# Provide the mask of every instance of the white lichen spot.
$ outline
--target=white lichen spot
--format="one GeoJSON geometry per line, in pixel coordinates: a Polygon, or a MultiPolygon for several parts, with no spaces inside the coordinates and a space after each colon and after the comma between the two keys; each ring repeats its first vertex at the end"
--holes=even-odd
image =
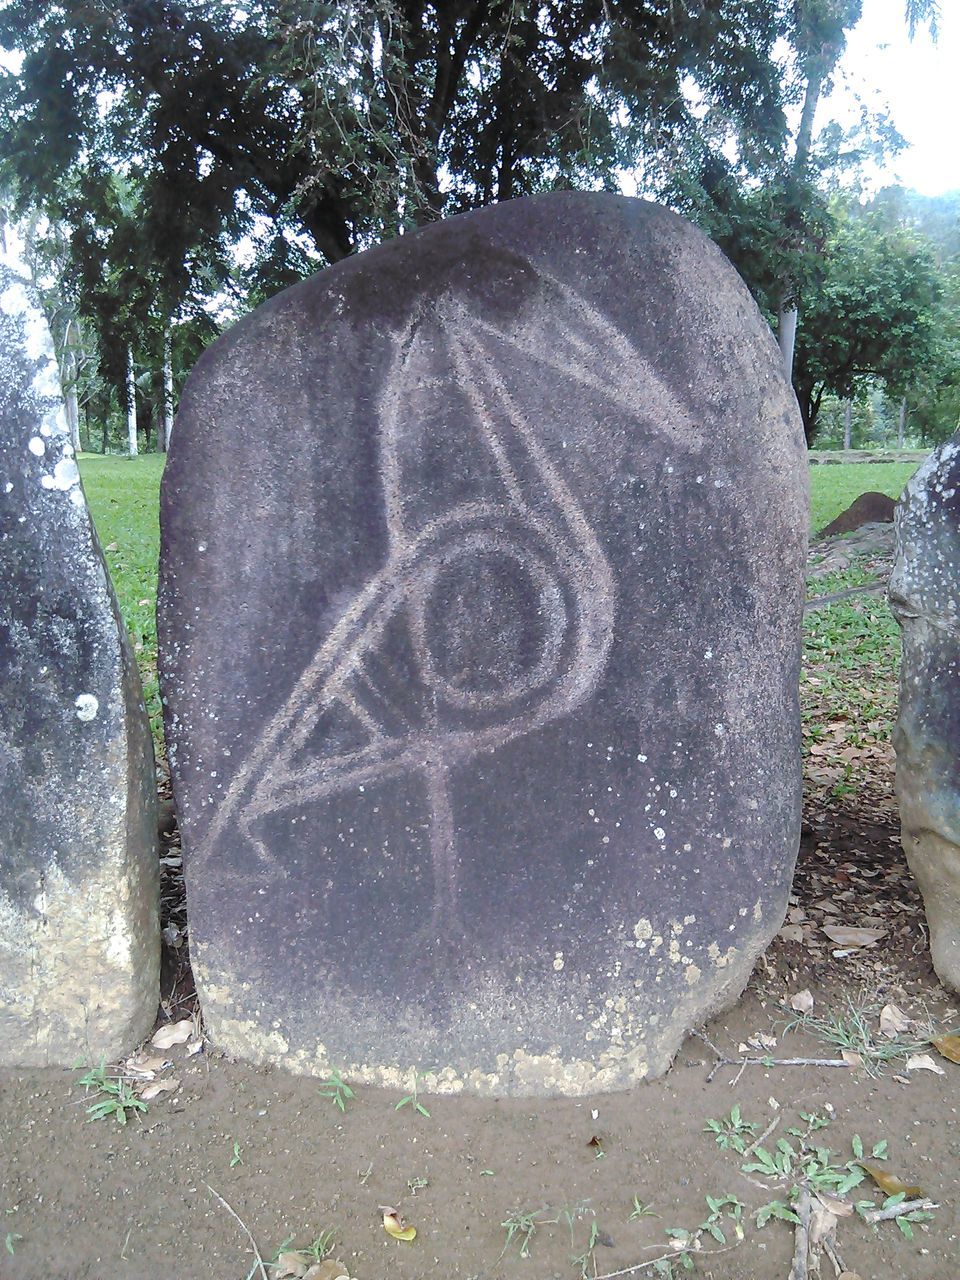
{"type": "Polygon", "coordinates": [[[99,701],[93,694],[81,694],[76,697],[74,704],[77,718],[85,723],[94,720],[98,714],[99,706],[99,701]]]}
{"type": "Polygon", "coordinates": [[[665,831],[662,827],[658,827],[654,829],[654,834],[658,841],[663,841],[665,837],[665,831]]]}
{"type": "Polygon", "coordinates": [[[37,457],[43,457],[45,452],[45,442],[40,436],[34,436],[29,439],[28,446],[29,451],[37,457]]]}
{"type": "Polygon", "coordinates": [[[56,464],[53,474],[54,487],[65,491],[69,489],[79,481],[80,475],[77,465],[72,457],[64,457],[56,464]]]}
{"type": "Polygon", "coordinates": [[[645,941],[650,939],[653,935],[653,930],[651,922],[645,918],[641,918],[634,927],[633,931],[635,938],[639,941],[645,941]]]}
{"type": "Polygon", "coordinates": [[[559,971],[563,969],[564,965],[563,951],[556,951],[553,963],[553,967],[555,971],[559,971]]]}
{"type": "Polygon", "coordinates": [[[697,983],[701,976],[701,971],[695,963],[688,964],[684,972],[687,985],[692,987],[697,983]]]}

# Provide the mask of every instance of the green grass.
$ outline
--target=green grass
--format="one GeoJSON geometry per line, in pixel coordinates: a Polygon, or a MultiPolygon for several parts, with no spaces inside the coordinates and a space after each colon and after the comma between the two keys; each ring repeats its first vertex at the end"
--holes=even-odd
{"type": "Polygon", "coordinates": [[[868,491],[881,492],[894,499],[898,499],[907,481],[917,469],[919,463],[873,463],[812,465],[810,472],[812,530],[819,531],[839,515],[861,494],[868,491]]]}
{"type": "Polygon", "coordinates": [[[133,460],[121,457],[81,454],[78,459],[87,500],[106,558],[124,621],[131,638],[143,681],[145,698],[157,752],[162,750],[161,712],[157,676],[157,648],[155,615],[159,545],[159,488],[165,457],[152,453],[133,460]]]}

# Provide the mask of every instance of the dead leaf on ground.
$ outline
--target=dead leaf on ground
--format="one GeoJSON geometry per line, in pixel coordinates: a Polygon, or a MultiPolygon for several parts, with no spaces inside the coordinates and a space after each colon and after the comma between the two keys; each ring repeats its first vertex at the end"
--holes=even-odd
{"type": "Polygon", "coordinates": [[[908,1030],[912,1022],[895,1004],[888,1004],[883,1007],[879,1016],[879,1027],[881,1034],[888,1038],[892,1039],[908,1030]]]}
{"type": "Polygon", "coordinates": [[[809,1249],[814,1252],[815,1256],[819,1254],[824,1239],[830,1237],[835,1231],[837,1223],[837,1217],[821,1203],[815,1201],[812,1206],[808,1230],[809,1249]]]}
{"type": "Polygon", "coordinates": [[[864,947],[871,946],[887,934],[887,930],[882,928],[864,928],[848,926],[822,926],[822,932],[839,947],[864,947]]]}
{"type": "Polygon", "coordinates": [[[192,1018],[187,1018],[174,1023],[169,1023],[162,1027],[155,1033],[150,1042],[155,1047],[163,1049],[169,1048],[175,1045],[186,1043],[194,1035],[194,1024],[192,1018]]]}
{"type": "Polygon", "coordinates": [[[193,1056],[198,1053],[203,1049],[203,1041],[201,1037],[187,1042],[186,1048],[186,1056],[189,1057],[193,1056]]]}
{"type": "Polygon", "coordinates": [[[339,1260],[326,1259],[311,1266],[304,1274],[302,1280],[349,1280],[349,1271],[339,1260]]]}
{"type": "Polygon", "coordinates": [[[803,930],[801,926],[796,924],[786,924],[780,930],[778,936],[785,941],[803,943],[803,930]]]}
{"type": "Polygon", "coordinates": [[[810,1012],[814,1006],[814,999],[809,989],[804,989],[791,997],[790,1002],[790,1007],[795,1011],[802,1014],[810,1012]]]}
{"type": "Polygon", "coordinates": [[[898,1177],[864,1161],[856,1161],[859,1165],[882,1190],[889,1196],[902,1194],[908,1199],[918,1198],[924,1196],[920,1186],[905,1183],[898,1177]]]}
{"type": "Polygon", "coordinates": [[[144,1101],[150,1101],[164,1093],[177,1091],[181,1083],[179,1078],[168,1078],[151,1082],[138,1087],[137,1096],[144,1101]]]}
{"type": "Polygon", "coordinates": [[[823,1191],[815,1190],[815,1195],[826,1210],[836,1217],[844,1217],[853,1215],[853,1206],[846,1201],[823,1191]]]}
{"type": "Polygon", "coordinates": [[[386,1206],[381,1206],[381,1211],[383,1215],[383,1225],[386,1232],[395,1239],[405,1241],[415,1240],[417,1232],[415,1227],[406,1225],[400,1214],[393,1208],[386,1206]]]}
{"type": "Polygon", "coordinates": [[[127,1060],[125,1066],[130,1073],[151,1080],[157,1072],[171,1065],[170,1060],[159,1056],[150,1057],[138,1055],[127,1060]]]}
{"type": "Polygon", "coordinates": [[[862,1057],[859,1053],[847,1050],[841,1050],[841,1057],[851,1069],[864,1066],[862,1057]]]}
{"type": "Polygon", "coordinates": [[[935,1038],[930,1042],[943,1057],[954,1063],[960,1064],[960,1035],[954,1034],[946,1034],[935,1038]]]}
{"type": "Polygon", "coordinates": [[[303,1280],[311,1264],[311,1256],[301,1251],[283,1251],[278,1256],[276,1262],[272,1264],[274,1280],[286,1280],[290,1278],[294,1280],[303,1280]]]}
{"type": "Polygon", "coordinates": [[[927,1070],[941,1076],[946,1074],[943,1068],[928,1054],[915,1054],[908,1058],[905,1064],[906,1071],[921,1070],[927,1070]]]}
{"type": "Polygon", "coordinates": [[[844,1270],[837,1276],[837,1280],[862,1280],[861,1276],[857,1273],[844,1270]]]}

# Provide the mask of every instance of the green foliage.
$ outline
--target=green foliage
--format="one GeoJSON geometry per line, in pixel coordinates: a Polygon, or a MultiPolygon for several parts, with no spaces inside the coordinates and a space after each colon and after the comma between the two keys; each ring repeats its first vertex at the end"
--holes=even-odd
{"type": "Polygon", "coordinates": [[[134,1095],[128,1083],[121,1078],[109,1075],[104,1062],[98,1066],[89,1068],[78,1082],[88,1091],[92,1089],[100,1096],[86,1109],[90,1122],[112,1116],[122,1125],[126,1125],[129,1113],[144,1112],[148,1111],[148,1105],[134,1095]]]}
{"type": "Polygon", "coordinates": [[[714,1134],[718,1146],[722,1149],[731,1149],[742,1154],[748,1144],[747,1140],[755,1134],[756,1126],[743,1121],[739,1104],[735,1104],[728,1117],[708,1120],[704,1130],[714,1134]]]}
{"type": "Polygon", "coordinates": [[[346,1109],[346,1103],[355,1099],[355,1094],[351,1087],[343,1080],[339,1071],[332,1069],[327,1079],[322,1082],[319,1092],[322,1096],[331,1100],[335,1106],[343,1113],[346,1109]]]}
{"type": "Polygon", "coordinates": [[[871,377],[883,383],[891,393],[902,394],[931,363],[942,363],[940,349],[942,280],[932,253],[916,234],[904,228],[888,226],[878,215],[836,208],[834,214],[836,225],[820,256],[821,276],[810,280],[801,292],[801,324],[798,331],[794,382],[809,441],[815,436],[820,405],[827,391],[843,398],[852,396],[863,379],[871,377]]]}

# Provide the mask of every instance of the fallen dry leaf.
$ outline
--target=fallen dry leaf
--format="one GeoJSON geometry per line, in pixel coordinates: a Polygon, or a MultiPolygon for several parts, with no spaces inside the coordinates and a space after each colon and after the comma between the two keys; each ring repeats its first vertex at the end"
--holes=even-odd
{"type": "Polygon", "coordinates": [[[895,1004],[888,1004],[883,1007],[879,1016],[879,1027],[881,1034],[892,1039],[909,1029],[911,1021],[895,1004]]]}
{"type": "Polygon", "coordinates": [[[930,1042],[943,1057],[954,1063],[960,1064],[960,1035],[954,1034],[949,1034],[934,1038],[930,1042]]]}
{"type": "Polygon", "coordinates": [[[172,1092],[179,1088],[181,1081],[177,1078],[167,1078],[139,1086],[136,1095],[144,1101],[149,1101],[164,1093],[172,1092]]]}
{"type": "Polygon", "coordinates": [[[326,1259],[311,1266],[304,1274],[302,1280],[350,1280],[347,1268],[338,1260],[326,1259]]]}
{"type": "Polygon", "coordinates": [[[896,1176],[884,1170],[863,1161],[856,1161],[859,1165],[870,1177],[888,1196],[902,1194],[908,1199],[923,1197],[923,1192],[919,1186],[905,1183],[896,1176]]]}
{"type": "Polygon", "coordinates": [[[906,1071],[919,1070],[928,1070],[942,1076],[946,1074],[943,1068],[928,1054],[915,1054],[908,1058],[905,1064],[906,1071]]]}
{"type": "Polygon", "coordinates": [[[139,1055],[127,1060],[126,1065],[128,1072],[150,1079],[159,1071],[170,1065],[170,1060],[159,1056],[148,1057],[139,1055]]]}
{"type": "Polygon", "coordinates": [[[810,1012],[814,1006],[814,999],[809,989],[804,989],[791,997],[790,1002],[790,1007],[795,1011],[802,1014],[810,1012]]]}
{"type": "Polygon", "coordinates": [[[826,1210],[836,1217],[844,1217],[853,1215],[853,1206],[846,1201],[823,1191],[815,1190],[815,1195],[826,1210]]]}
{"type": "Polygon", "coordinates": [[[837,1217],[822,1204],[814,1201],[811,1210],[808,1232],[809,1249],[818,1257],[821,1250],[823,1240],[834,1233],[837,1225],[837,1217]]]}
{"type": "Polygon", "coordinates": [[[278,1256],[276,1262],[272,1264],[274,1280],[286,1280],[290,1278],[294,1280],[303,1280],[311,1264],[310,1256],[303,1252],[297,1251],[283,1251],[278,1256]]]}
{"type": "Polygon", "coordinates": [[[189,1057],[193,1056],[201,1051],[203,1047],[203,1041],[201,1037],[187,1042],[186,1048],[186,1056],[189,1057]]]}
{"type": "Polygon", "coordinates": [[[857,1273],[845,1270],[839,1273],[836,1280],[862,1280],[861,1276],[857,1273]]]}
{"type": "Polygon", "coordinates": [[[174,1023],[169,1023],[159,1029],[152,1038],[150,1043],[158,1048],[164,1049],[187,1042],[193,1036],[194,1030],[193,1019],[187,1018],[174,1023]]]}
{"type": "Polygon", "coordinates": [[[386,1206],[380,1206],[383,1214],[383,1226],[387,1233],[396,1240],[411,1241],[416,1238],[416,1227],[406,1225],[402,1217],[396,1210],[386,1206]]]}
{"type": "Polygon", "coordinates": [[[803,943],[803,930],[801,926],[796,924],[786,924],[780,930],[778,936],[785,941],[803,943]]]}
{"type": "Polygon", "coordinates": [[[874,929],[846,926],[829,926],[822,926],[822,932],[839,947],[862,947],[871,946],[887,934],[884,928],[874,929]]]}
{"type": "Polygon", "coordinates": [[[863,1067],[863,1060],[861,1054],[848,1050],[841,1050],[841,1058],[852,1068],[863,1067]]]}

